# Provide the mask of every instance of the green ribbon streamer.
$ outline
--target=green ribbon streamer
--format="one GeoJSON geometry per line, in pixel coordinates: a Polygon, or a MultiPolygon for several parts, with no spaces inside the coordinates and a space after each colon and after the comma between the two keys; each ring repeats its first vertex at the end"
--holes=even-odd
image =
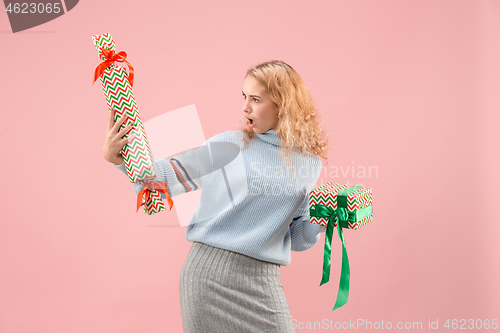
{"type": "Polygon", "coordinates": [[[339,288],[335,305],[332,311],[336,310],[347,303],[349,292],[350,271],[345,242],[342,230],[342,224],[346,225],[346,224],[349,219],[349,214],[346,208],[340,207],[336,210],[330,207],[319,204],[310,208],[310,217],[325,218],[327,221],[327,229],[325,235],[324,260],[323,263],[323,274],[320,286],[328,282],[330,277],[331,257],[331,244],[333,233],[335,218],[336,217],[338,229],[338,235],[342,242],[342,267],[340,279],[339,288]]]}

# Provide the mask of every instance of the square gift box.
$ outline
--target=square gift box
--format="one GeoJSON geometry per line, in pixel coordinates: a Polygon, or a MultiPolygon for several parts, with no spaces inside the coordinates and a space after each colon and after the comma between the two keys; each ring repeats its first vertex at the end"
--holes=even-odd
{"type": "MultiPolygon", "coordinates": [[[[373,220],[372,209],[372,189],[368,187],[356,186],[352,186],[341,184],[328,182],[316,188],[309,193],[309,207],[314,210],[316,205],[320,204],[331,208],[336,211],[339,206],[347,209],[349,216],[348,220],[341,222],[341,227],[347,229],[358,229],[373,220]]],[[[327,222],[326,218],[318,217],[314,217],[312,213],[310,222],[327,227],[327,222]]],[[[334,227],[337,226],[337,218],[334,221],[334,227]]]]}
{"type": "Polygon", "coordinates": [[[349,262],[343,233],[343,229],[357,229],[373,220],[372,207],[372,192],[371,188],[359,186],[352,186],[328,182],[313,190],[309,194],[310,222],[326,226],[323,267],[322,278],[320,286],[328,282],[330,277],[331,257],[331,244],[333,236],[333,231],[336,226],[342,243],[342,266],[338,293],[335,305],[333,309],[334,311],[347,303],[349,292],[350,273],[349,262]]]}

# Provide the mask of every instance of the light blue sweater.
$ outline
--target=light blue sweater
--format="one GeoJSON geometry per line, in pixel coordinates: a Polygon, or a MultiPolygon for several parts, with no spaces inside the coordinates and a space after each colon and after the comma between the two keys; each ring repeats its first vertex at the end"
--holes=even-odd
{"type": "MultiPolygon", "coordinates": [[[[160,159],[154,162],[158,180],[166,183],[170,195],[175,203],[174,196],[202,188],[201,198],[196,211],[187,226],[186,239],[192,242],[196,241],[243,254],[262,260],[286,266],[291,263],[291,251],[303,251],[312,247],[319,241],[321,232],[325,232],[326,228],[309,222],[308,194],[315,186],[321,171],[321,158],[315,155],[291,155],[291,160],[296,171],[289,169],[280,152],[281,140],[277,135],[276,131],[272,129],[262,134],[256,133],[256,137],[243,149],[243,133],[239,131],[227,131],[216,135],[206,141],[201,147],[173,157],[160,159]]],[[[114,165],[128,177],[125,165],[114,165]]],[[[137,195],[142,188],[140,184],[132,184],[137,195]]],[[[168,202],[164,201],[168,209],[168,202]]]]}

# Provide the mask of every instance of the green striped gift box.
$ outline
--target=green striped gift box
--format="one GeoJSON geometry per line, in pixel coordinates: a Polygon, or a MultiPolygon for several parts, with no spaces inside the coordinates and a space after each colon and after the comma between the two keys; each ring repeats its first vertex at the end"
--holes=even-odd
{"type": "Polygon", "coordinates": [[[326,227],[322,278],[320,286],[328,282],[330,277],[331,257],[331,245],[334,228],[337,227],[339,237],[342,243],[342,266],[339,287],[336,302],[332,311],[339,308],[347,303],[349,292],[350,271],[349,264],[343,232],[342,229],[357,229],[373,220],[372,205],[372,189],[368,187],[354,186],[329,182],[324,184],[313,190],[309,194],[309,200],[310,222],[318,224],[326,227]]]}
{"type": "MultiPolygon", "coordinates": [[[[341,184],[328,182],[316,188],[309,193],[309,205],[310,209],[314,209],[315,205],[320,204],[331,208],[337,211],[338,203],[342,207],[346,208],[349,213],[349,219],[341,224],[342,228],[351,229],[358,229],[373,220],[373,216],[371,212],[372,200],[372,189],[368,187],[356,186],[352,186],[341,184]]],[[[309,222],[327,226],[327,222],[325,218],[313,217],[312,214],[309,222]]],[[[336,218],[334,221],[334,227],[338,225],[336,218]]]]}

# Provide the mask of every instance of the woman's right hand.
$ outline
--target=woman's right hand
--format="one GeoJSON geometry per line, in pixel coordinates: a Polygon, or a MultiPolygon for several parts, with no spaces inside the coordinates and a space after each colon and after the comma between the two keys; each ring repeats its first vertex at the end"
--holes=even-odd
{"type": "Polygon", "coordinates": [[[116,165],[119,165],[123,163],[123,158],[120,152],[123,148],[128,142],[128,138],[122,138],[133,128],[133,124],[126,125],[120,132],[119,129],[123,122],[127,117],[123,116],[115,123],[114,118],[115,109],[110,112],[110,116],[104,144],[103,149],[103,155],[104,159],[116,165]]]}

